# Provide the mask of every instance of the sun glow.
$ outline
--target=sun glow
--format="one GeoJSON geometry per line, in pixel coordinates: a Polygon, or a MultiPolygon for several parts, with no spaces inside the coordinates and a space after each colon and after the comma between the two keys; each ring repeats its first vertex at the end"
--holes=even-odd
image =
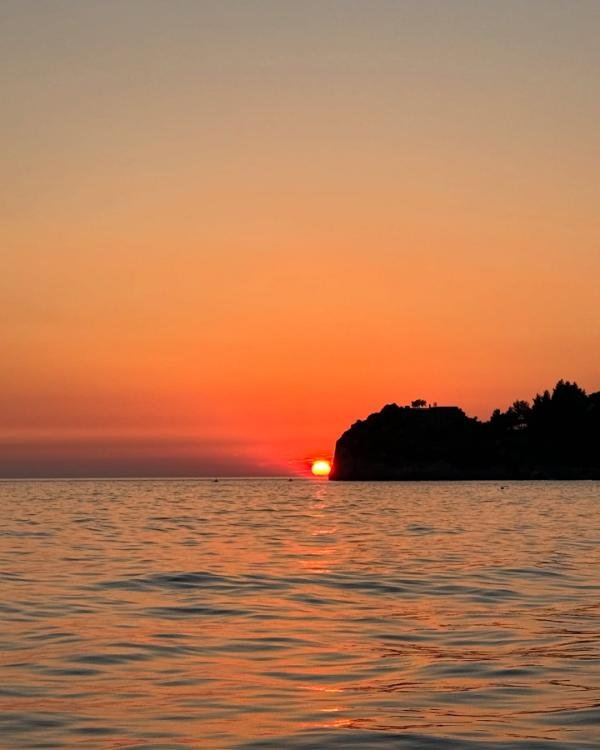
{"type": "Polygon", "coordinates": [[[313,475],[321,477],[328,476],[331,470],[331,466],[330,462],[325,460],[320,459],[316,460],[312,463],[311,470],[313,475]]]}

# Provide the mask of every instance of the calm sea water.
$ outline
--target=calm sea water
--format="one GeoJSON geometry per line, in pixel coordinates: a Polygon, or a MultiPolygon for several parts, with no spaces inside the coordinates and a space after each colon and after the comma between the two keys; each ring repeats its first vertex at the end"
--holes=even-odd
{"type": "Polygon", "coordinates": [[[441,483],[329,483],[320,480],[0,482],[0,748],[15,748],[347,748],[484,749],[488,748],[600,748],[600,483],[441,483]]]}

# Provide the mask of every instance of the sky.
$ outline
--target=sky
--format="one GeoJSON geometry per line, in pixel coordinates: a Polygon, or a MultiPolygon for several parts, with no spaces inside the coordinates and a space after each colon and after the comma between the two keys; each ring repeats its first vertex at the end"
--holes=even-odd
{"type": "Polygon", "coordinates": [[[336,439],[351,423],[390,402],[406,403],[415,398],[457,405],[481,419],[566,377],[590,391],[600,390],[600,180],[600,4],[594,0],[394,0],[120,0],[0,0],[0,270],[0,476],[202,475],[302,473],[311,458],[331,456],[336,439]]]}

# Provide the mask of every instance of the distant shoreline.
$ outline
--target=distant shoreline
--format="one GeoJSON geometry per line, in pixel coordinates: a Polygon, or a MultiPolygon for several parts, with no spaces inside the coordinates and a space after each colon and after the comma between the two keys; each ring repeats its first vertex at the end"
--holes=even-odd
{"type": "Polygon", "coordinates": [[[588,394],[575,383],[559,380],[553,390],[536,395],[531,403],[518,399],[504,412],[496,409],[487,423],[470,417],[458,406],[429,404],[423,399],[416,399],[409,405],[388,404],[378,412],[354,423],[337,441],[329,479],[333,481],[542,481],[600,480],[600,391],[588,394]]]}
{"type": "MultiPolygon", "coordinates": [[[[328,479],[308,476],[290,476],[273,475],[269,476],[257,476],[179,477],[167,476],[143,477],[0,477],[0,484],[31,482],[58,483],[63,482],[83,483],[100,482],[191,482],[214,483],[215,478],[224,483],[231,482],[275,481],[289,483],[289,481],[321,484],[328,479]]],[[[349,483],[354,482],[367,483],[371,482],[382,483],[478,483],[495,483],[500,482],[515,483],[538,482],[600,482],[600,475],[596,476],[558,477],[502,477],[498,476],[480,477],[439,477],[425,476],[415,477],[339,478],[329,478],[331,482],[349,483]]]]}
{"type": "Polygon", "coordinates": [[[427,482],[436,483],[446,483],[469,482],[477,483],[486,482],[515,482],[519,483],[530,482],[551,482],[600,481],[600,472],[596,475],[588,476],[567,476],[519,477],[494,476],[484,477],[462,477],[458,476],[454,477],[417,476],[409,477],[375,477],[365,478],[353,477],[349,478],[331,477],[328,479],[333,482],[391,482],[408,483],[412,482],[417,483],[427,482]]]}

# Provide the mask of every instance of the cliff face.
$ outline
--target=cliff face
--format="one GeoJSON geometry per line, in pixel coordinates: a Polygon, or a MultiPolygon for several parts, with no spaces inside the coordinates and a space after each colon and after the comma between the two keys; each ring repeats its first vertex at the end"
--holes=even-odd
{"type": "Polygon", "coordinates": [[[476,420],[468,418],[462,410],[456,407],[411,408],[389,404],[377,413],[371,415],[365,420],[357,422],[341,436],[336,445],[330,478],[339,480],[350,479],[415,479],[428,478],[449,479],[463,477],[467,472],[476,474],[481,461],[481,440],[482,424],[476,420]]]}
{"type": "Polygon", "coordinates": [[[600,393],[587,394],[574,383],[559,381],[551,394],[547,391],[535,397],[532,403],[517,401],[503,413],[497,409],[487,423],[470,418],[458,407],[405,408],[390,403],[380,411],[354,423],[337,441],[330,476],[331,480],[354,480],[551,479],[600,479],[600,393]]]}

